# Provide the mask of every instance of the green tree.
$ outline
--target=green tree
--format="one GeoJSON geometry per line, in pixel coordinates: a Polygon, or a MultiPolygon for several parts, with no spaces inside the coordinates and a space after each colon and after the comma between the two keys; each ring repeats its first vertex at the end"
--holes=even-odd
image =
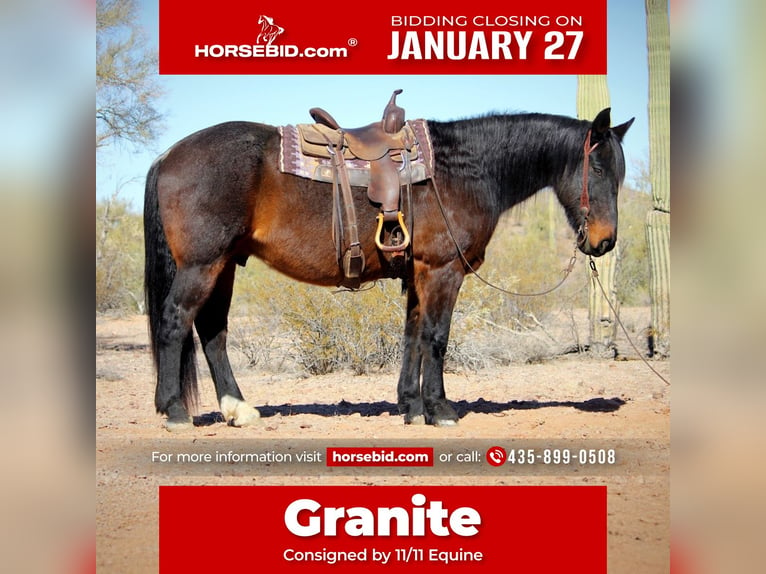
{"type": "Polygon", "coordinates": [[[162,117],[155,107],[161,92],[156,79],[157,55],[147,42],[146,36],[138,23],[136,4],[133,0],[97,0],[96,69],[96,112],[97,124],[96,143],[98,148],[117,141],[126,141],[139,145],[144,145],[154,140],[160,127],[162,117]]]}

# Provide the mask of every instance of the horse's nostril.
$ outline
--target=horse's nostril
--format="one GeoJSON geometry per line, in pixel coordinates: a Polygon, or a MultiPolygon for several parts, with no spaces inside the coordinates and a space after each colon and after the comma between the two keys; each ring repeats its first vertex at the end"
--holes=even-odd
{"type": "Polygon", "coordinates": [[[613,240],[610,238],[606,238],[601,241],[598,246],[598,250],[601,255],[605,254],[613,248],[614,244],[613,240]]]}

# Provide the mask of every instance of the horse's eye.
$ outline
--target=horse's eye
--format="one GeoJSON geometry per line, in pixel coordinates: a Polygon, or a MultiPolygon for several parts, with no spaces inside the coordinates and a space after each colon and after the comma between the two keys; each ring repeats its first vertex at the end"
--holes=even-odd
{"type": "Polygon", "coordinates": [[[593,169],[594,173],[598,176],[600,176],[603,174],[603,170],[601,168],[595,167],[593,169]]]}

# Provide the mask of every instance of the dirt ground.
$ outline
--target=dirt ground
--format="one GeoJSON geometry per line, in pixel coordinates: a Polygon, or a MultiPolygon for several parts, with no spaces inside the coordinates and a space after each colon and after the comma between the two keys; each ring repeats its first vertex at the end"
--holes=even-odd
{"type": "MultiPolygon", "coordinates": [[[[321,484],[366,485],[452,484],[457,485],[603,484],[607,486],[608,520],[608,560],[610,573],[660,573],[669,571],[669,460],[670,388],[638,360],[595,359],[586,355],[568,355],[538,364],[519,364],[445,377],[448,397],[455,402],[462,419],[454,429],[404,425],[396,410],[396,372],[357,377],[345,372],[307,378],[294,373],[267,373],[245,368],[233,361],[238,381],[247,399],[262,410],[262,420],[254,427],[237,429],[220,422],[211,380],[201,364],[199,415],[192,430],[170,435],[153,409],[154,377],[148,348],[145,317],[96,318],[97,480],[97,567],[99,572],[155,572],[158,568],[158,486],[186,484],[231,485],[300,484],[306,480],[299,469],[224,467],[164,467],[149,461],[154,449],[184,449],[203,443],[220,450],[249,440],[287,446],[292,441],[306,441],[329,446],[345,439],[427,444],[431,441],[444,451],[455,445],[586,446],[590,448],[616,448],[618,465],[564,470],[542,465],[516,472],[499,472],[485,464],[455,472],[423,474],[400,469],[377,474],[322,471],[321,484]]],[[[660,361],[651,364],[668,379],[671,363],[660,361]]]]}

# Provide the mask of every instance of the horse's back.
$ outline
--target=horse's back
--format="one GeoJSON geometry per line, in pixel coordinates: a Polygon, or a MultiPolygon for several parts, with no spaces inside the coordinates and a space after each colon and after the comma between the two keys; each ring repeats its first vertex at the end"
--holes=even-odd
{"type": "Polygon", "coordinates": [[[159,159],[164,170],[177,166],[181,166],[187,169],[197,167],[203,171],[210,167],[204,162],[212,162],[217,169],[234,168],[238,166],[236,162],[227,165],[226,160],[240,160],[248,157],[252,160],[261,160],[263,151],[271,140],[280,136],[276,127],[253,122],[239,121],[231,121],[211,126],[190,134],[173,145],[159,159]]]}
{"type": "Polygon", "coordinates": [[[251,122],[235,121],[215,125],[196,132],[179,141],[158,159],[157,191],[160,214],[171,251],[178,264],[210,263],[231,247],[238,237],[247,236],[256,202],[255,192],[269,164],[263,158],[278,145],[279,131],[271,126],[251,122]]]}

